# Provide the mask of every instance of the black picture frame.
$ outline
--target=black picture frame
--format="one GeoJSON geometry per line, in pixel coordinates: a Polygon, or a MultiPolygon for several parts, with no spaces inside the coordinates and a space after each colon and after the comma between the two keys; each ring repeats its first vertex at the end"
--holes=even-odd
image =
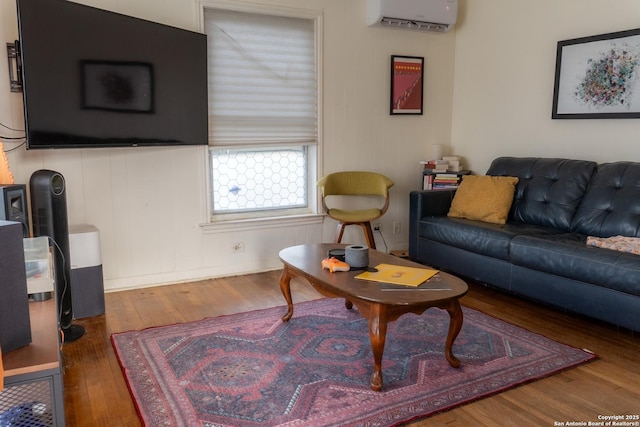
{"type": "Polygon", "coordinates": [[[557,46],[554,90],[552,110],[552,119],[607,119],[640,118],[640,29],[628,30],[560,41],[557,46]]]}
{"type": "Polygon", "coordinates": [[[83,109],[133,113],[142,113],[151,114],[155,111],[153,65],[145,62],[98,61],[89,60],[81,62],[81,104],[83,109]]]}
{"type": "Polygon", "coordinates": [[[392,55],[390,73],[391,77],[390,90],[390,115],[423,115],[424,57],[392,55]]]}

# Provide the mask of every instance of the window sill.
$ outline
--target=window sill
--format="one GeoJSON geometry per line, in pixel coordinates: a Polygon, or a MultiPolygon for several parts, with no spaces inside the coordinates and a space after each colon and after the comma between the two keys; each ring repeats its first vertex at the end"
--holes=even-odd
{"type": "Polygon", "coordinates": [[[222,220],[208,223],[200,224],[200,228],[207,234],[214,233],[220,233],[243,230],[244,231],[252,229],[280,228],[309,225],[322,224],[325,214],[305,214],[300,215],[281,217],[269,217],[231,220],[222,220]]]}

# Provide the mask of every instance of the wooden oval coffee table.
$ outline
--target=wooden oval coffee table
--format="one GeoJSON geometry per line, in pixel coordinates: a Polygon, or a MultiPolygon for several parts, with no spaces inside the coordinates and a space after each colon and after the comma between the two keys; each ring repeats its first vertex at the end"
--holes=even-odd
{"type": "MultiPolygon", "coordinates": [[[[285,322],[289,321],[293,315],[293,305],[290,287],[290,280],[295,277],[303,277],[322,295],[333,298],[345,298],[345,305],[348,310],[355,304],[361,315],[368,319],[370,339],[375,365],[370,382],[371,388],[375,391],[381,391],[383,384],[381,368],[386,336],[387,324],[407,313],[422,314],[427,308],[436,307],[447,311],[450,317],[450,323],[445,345],[445,358],[452,367],[456,368],[460,367],[460,361],[453,355],[452,346],[463,324],[463,314],[458,300],[468,292],[468,286],[464,281],[450,274],[440,272],[430,280],[435,282],[447,289],[425,290],[410,287],[390,290],[388,286],[378,282],[355,279],[362,271],[336,272],[332,273],[322,269],[321,260],[326,257],[329,249],[343,248],[347,245],[334,244],[315,244],[290,247],[280,251],[279,256],[284,265],[280,281],[281,290],[288,305],[288,312],[281,318],[285,322]]],[[[369,248],[369,266],[373,267],[382,263],[421,268],[425,266],[369,248]]]]}

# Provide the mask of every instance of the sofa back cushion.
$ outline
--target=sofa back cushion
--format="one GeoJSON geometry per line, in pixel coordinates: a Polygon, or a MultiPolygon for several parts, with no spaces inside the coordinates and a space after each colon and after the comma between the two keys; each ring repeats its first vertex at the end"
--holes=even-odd
{"type": "Polygon", "coordinates": [[[591,178],[597,168],[597,164],[591,161],[549,158],[527,158],[501,157],[494,160],[486,174],[497,176],[514,176],[519,178],[509,216],[509,220],[530,224],[551,227],[567,231],[571,229],[572,220],[587,188],[591,178]]]}
{"type": "Polygon", "coordinates": [[[626,162],[617,162],[599,165],[595,174],[580,205],[572,224],[572,230],[589,236],[608,237],[620,235],[630,237],[640,237],[640,163],[626,162]]]}

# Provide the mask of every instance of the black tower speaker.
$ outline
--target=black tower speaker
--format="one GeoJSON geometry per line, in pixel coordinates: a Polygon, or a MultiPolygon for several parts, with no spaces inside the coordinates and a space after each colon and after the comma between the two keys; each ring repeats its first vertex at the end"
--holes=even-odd
{"type": "Polygon", "coordinates": [[[20,223],[0,221],[0,346],[5,353],[26,345],[31,342],[31,334],[24,252],[22,230],[20,223]]]}
{"type": "Polygon", "coordinates": [[[12,184],[8,185],[0,185],[0,220],[13,221],[18,222],[22,224],[22,237],[29,237],[29,219],[27,209],[27,201],[26,186],[21,184],[12,184]]]}
{"type": "Polygon", "coordinates": [[[72,325],[73,313],[71,287],[71,271],[69,249],[69,236],[67,210],[65,180],[60,173],[49,170],[40,170],[33,173],[30,179],[31,206],[34,237],[48,236],[54,245],[55,289],[57,301],[60,326],[64,333],[64,341],[72,341],[80,337],[84,332],[81,326],[72,325]]]}

